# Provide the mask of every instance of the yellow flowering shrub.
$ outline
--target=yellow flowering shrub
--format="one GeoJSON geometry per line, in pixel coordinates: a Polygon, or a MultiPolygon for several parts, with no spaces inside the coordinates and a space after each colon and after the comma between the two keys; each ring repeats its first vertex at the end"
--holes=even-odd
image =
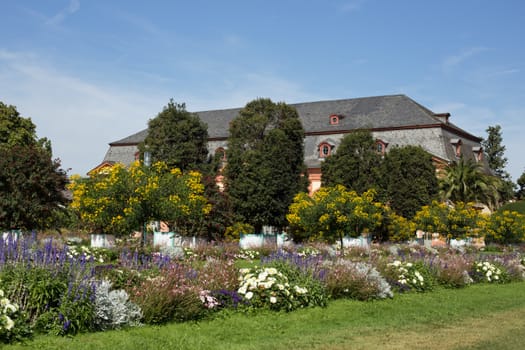
{"type": "Polygon", "coordinates": [[[461,239],[471,237],[477,237],[481,228],[484,226],[484,216],[474,207],[473,203],[456,202],[453,206],[449,206],[445,203],[440,203],[435,201],[429,206],[425,206],[415,215],[413,220],[416,224],[416,228],[428,232],[436,232],[445,235],[449,238],[461,239]]]}
{"type": "Polygon", "coordinates": [[[505,244],[517,243],[521,243],[525,242],[525,216],[515,211],[503,210],[505,211],[493,213],[488,219],[484,228],[486,242],[493,242],[505,244]]]}
{"type": "Polygon", "coordinates": [[[168,169],[165,163],[159,162],[147,167],[137,161],[126,167],[121,164],[117,164],[110,168],[105,168],[103,172],[94,174],[89,178],[83,179],[78,176],[72,176],[69,188],[74,196],[70,206],[77,213],[85,227],[95,232],[122,235],[128,234],[139,228],[146,222],[153,220],[160,220],[174,223],[180,233],[188,233],[197,226],[212,209],[204,195],[204,186],[201,182],[201,175],[197,172],[189,172],[185,175],[178,169],[168,169]]]}
{"type": "Polygon", "coordinates": [[[372,231],[381,224],[383,213],[383,204],[374,202],[375,192],[371,189],[360,196],[354,191],[349,191],[341,184],[334,187],[322,187],[311,197],[304,193],[298,194],[291,205],[287,217],[293,235],[300,239],[318,239],[330,241],[342,240],[344,236],[356,237],[365,232],[372,231]]]}

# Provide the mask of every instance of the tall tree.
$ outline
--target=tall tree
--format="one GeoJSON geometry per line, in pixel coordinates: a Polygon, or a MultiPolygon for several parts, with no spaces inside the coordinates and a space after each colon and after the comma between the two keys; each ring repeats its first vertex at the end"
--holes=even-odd
{"type": "Polygon", "coordinates": [[[296,110],[284,103],[275,103],[268,99],[256,99],[245,106],[230,125],[230,133],[228,141],[226,176],[226,186],[234,212],[240,220],[253,226],[257,232],[261,232],[262,226],[267,225],[279,228],[286,226],[286,220],[285,216],[289,206],[298,192],[306,190],[305,172],[303,148],[304,136],[304,130],[296,110]]]}
{"type": "Polygon", "coordinates": [[[422,148],[418,146],[393,147],[385,156],[382,167],[381,176],[382,188],[384,192],[384,199],[389,203],[391,208],[398,214],[406,218],[412,218],[416,212],[420,210],[422,206],[431,204],[432,200],[437,199],[438,189],[438,184],[435,168],[433,164],[431,155],[422,148]]]}
{"type": "Polygon", "coordinates": [[[8,106],[0,102],[0,151],[2,155],[0,159],[0,229],[22,229],[26,230],[49,227],[54,225],[57,212],[62,210],[67,201],[64,190],[67,182],[66,172],[60,168],[60,161],[52,159],[50,142],[46,138],[40,139],[36,137],[36,127],[29,118],[21,117],[14,106],[8,106]]]}
{"type": "Polygon", "coordinates": [[[375,142],[370,131],[366,130],[361,130],[346,135],[342,140],[334,155],[327,158],[321,166],[322,178],[322,182],[323,186],[334,186],[340,184],[361,194],[369,189],[378,187],[378,179],[379,169],[381,162],[381,155],[376,151],[375,142]]]}
{"type": "Polygon", "coordinates": [[[501,180],[498,187],[499,196],[501,201],[505,202],[511,199],[514,195],[515,185],[512,181],[509,173],[505,169],[508,161],[504,154],[506,148],[503,144],[502,130],[500,125],[490,126],[486,129],[487,135],[488,133],[487,139],[481,142],[487,156],[487,161],[490,168],[499,179],[501,180]]]}
{"type": "Polygon", "coordinates": [[[482,145],[487,156],[487,160],[490,168],[495,174],[501,178],[505,175],[505,168],[507,164],[507,159],[504,155],[506,148],[502,143],[503,141],[501,126],[499,124],[494,126],[490,126],[486,129],[487,135],[488,133],[487,139],[482,141],[482,145]]]}
{"type": "Polygon", "coordinates": [[[182,170],[195,169],[201,169],[206,162],[208,153],[207,146],[208,133],[207,130],[207,125],[202,122],[196,114],[186,111],[185,104],[178,104],[171,100],[157,116],[148,122],[148,134],[144,141],[139,145],[139,149],[143,155],[145,151],[149,151],[153,162],[161,161],[166,163],[171,168],[178,168],[182,170]]]}

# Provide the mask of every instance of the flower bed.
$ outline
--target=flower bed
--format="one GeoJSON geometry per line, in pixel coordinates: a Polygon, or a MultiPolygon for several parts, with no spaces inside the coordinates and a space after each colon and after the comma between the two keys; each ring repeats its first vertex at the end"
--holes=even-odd
{"type": "Polygon", "coordinates": [[[263,252],[216,245],[202,246],[174,257],[157,252],[91,250],[85,247],[69,247],[50,240],[38,242],[35,236],[16,240],[5,239],[0,242],[0,340],[7,343],[30,337],[33,333],[50,333],[60,335],[125,328],[143,324],[161,324],[166,322],[196,320],[211,317],[222,310],[259,310],[292,311],[299,308],[324,306],[333,299],[346,298],[361,300],[392,298],[399,292],[427,292],[439,286],[450,287],[465,287],[472,283],[501,283],[525,278],[525,256],[519,251],[484,253],[481,260],[479,252],[463,253],[447,250],[439,251],[410,246],[375,246],[368,250],[359,249],[347,251],[345,257],[340,257],[328,248],[303,246],[296,250],[292,248],[263,252]]]}

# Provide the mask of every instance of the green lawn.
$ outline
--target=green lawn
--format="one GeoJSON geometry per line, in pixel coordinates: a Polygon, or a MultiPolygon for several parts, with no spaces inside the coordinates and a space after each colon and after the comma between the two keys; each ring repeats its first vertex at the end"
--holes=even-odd
{"type": "Polygon", "coordinates": [[[397,295],[391,300],[364,302],[341,300],[331,302],[327,308],[305,309],[290,313],[259,312],[250,314],[238,313],[220,314],[214,319],[195,323],[173,324],[156,327],[149,326],[122,331],[84,334],[71,338],[47,336],[38,337],[26,345],[6,346],[5,350],[16,349],[244,349],[470,349],[522,349],[525,342],[525,282],[502,285],[474,285],[461,290],[440,289],[430,293],[397,295]]]}
{"type": "Polygon", "coordinates": [[[523,201],[519,201],[511,203],[506,204],[499,209],[498,211],[508,210],[512,211],[516,211],[520,213],[525,215],[525,201],[521,200],[523,201]]]}

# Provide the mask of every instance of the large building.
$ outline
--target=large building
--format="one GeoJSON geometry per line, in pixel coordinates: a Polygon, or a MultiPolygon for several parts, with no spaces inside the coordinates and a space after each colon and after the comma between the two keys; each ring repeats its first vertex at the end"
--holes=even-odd
{"type": "MultiPolygon", "coordinates": [[[[483,151],[480,143],[481,139],[451,123],[449,113],[435,113],[404,95],[382,96],[291,104],[297,110],[305,130],[304,157],[308,170],[311,193],[319,188],[321,183],[321,163],[323,159],[335,153],[342,138],[347,134],[359,129],[369,129],[376,141],[377,151],[383,154],[393,147],[409,145],[419,145],[431,154],[437,169],[457,159],[462,156],[477,161],[483,161],[483,151]]],[[[230,121],[236,117],[241,108],[197,112],[200,119],[208,125],[209,142],[208,148],[210,155],[226,150],[230,121]]],[[[122,139],[111,143],[102,163],[93,170],[99,169],[117,162],[128,164],[139,158],[138,145],[148,135],[146,129],[122,139]]]]}

